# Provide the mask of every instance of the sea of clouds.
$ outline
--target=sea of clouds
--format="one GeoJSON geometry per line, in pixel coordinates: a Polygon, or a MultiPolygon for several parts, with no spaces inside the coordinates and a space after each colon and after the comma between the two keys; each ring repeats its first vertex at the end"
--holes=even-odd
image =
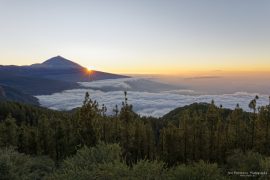
{"type": "MultiPolygon", "coordinates": [[[[78,89],[68,90],[50,95],[45,95],[37,96],[42,106],[58,110],[69,110],[81,106],[86,92],[89,92],[92,99],[97,101],[100,105],[105,104],[110,114],[117,103],[120,108],[124,98],[124,91],[127,91],[128,95],[128,102],[133,105],[133,110],[143,116],[148,116],[161,117],[175,108],[191,104],[197,102],[204,102],[209,103],[214,99],[216,106],[221,104],[226,108],[234,109],[237,103],[245,110],[249,111],[248,105],[251,99],[255,98],[256,93],[238,92],[231,94],[211,95],[201,94],[192,90],[179,88],[178,90],[176,86],[171,86],[145,79],[137,78],[125,78],[127,79],[104,80],[89,82],[81,82],[80,84],[82,88],[78,89]]],[[[258,94],[260,98],[258,101],[258,106],[267,105],[269,102],[269,97],[266,95],[262,95],[258,94]]]]}

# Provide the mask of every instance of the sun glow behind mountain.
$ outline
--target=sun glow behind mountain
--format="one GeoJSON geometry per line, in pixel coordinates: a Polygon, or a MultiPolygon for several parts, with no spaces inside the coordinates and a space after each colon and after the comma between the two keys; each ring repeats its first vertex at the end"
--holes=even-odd
{"type": "Polygon", "coordinates": [[[90,74],[91,74],[92,70],[92,68],[90,67],[85,68],[87,69],[87,73],[90,74]]]}

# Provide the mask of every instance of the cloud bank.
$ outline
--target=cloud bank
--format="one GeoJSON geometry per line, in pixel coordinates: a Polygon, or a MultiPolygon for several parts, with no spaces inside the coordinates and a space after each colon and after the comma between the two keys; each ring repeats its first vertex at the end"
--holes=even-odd
{"type": "MultiPolygon", "coordinates": [[[[248,105],[251,99],[255,97],[256,93],[237,92],[232,94],[214,95],[200,95],[191,90],[175,90],[155,92],[157,91],[150,92],[148,91],[134,91],[131,86],[127,83],[127,79],[120,80],[110,80],[98,81],[87,83],[81,83],[85,89],[77,89],[64,91],[60,93],[56,93],[51,95],[36,96],[40,101],[41,105],[52,109],[63,110],[69,110],[81,106],[86,92],[90,93],[91,98],[98,101],[100,105],[105,104],[108,109],[108,113],[111,113],[116,104],[120,107],[124,98],[124,94],[122,90],[118,90],[108,91],[108,88],[114,89],[120,87],[128,90],[128,102],[133,105],[134,111],[144,116],[148,116],[161,117],[175,108],[191,104],[197,102],[205,102],[209,103],[213,99],[217,105],[221,104],[226,108],[234,109],[237,103],[245,110],[249,111],[248,105]],[[106,86],[106,92],[101,90],[106,86]]],[[[265,105],[269,103],[268,95],[259,95],[258,106],[265,105]]],[[[130,79],[130,81],[134,81],[134,79],[130,79]]],[[[141,81],[137,79],[138,83],[141,81]]],[[[144,87],[148,90],[150,88],[144,87]]]]}

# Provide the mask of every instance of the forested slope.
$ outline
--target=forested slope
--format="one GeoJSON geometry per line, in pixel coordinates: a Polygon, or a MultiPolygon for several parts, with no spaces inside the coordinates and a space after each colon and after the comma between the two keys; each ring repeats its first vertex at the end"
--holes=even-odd
{"type": "MultiPolygon", "coordinates": [[[[237,104],[235,110],[230,110],[218,107],[213,102],[209,104],[195,104],[174,110],[160,119],[149,117],[141,117],[132,111],[132,106],[128,102],[126,96],[121,108],[114,107],[114,115],[110,116],[106,115],[106,107],[91,100],[88,92],[82,107],[70,112],[63,112],[11,102],[0,102],[0,145],[3,152],[0,158],[6,159],[1,162],[0,174],[6,174],[6,177],[19,177],[18,172],[13,169],[30,168],[32,163],[36,164],[36,171],[29,173],[29,177],[56,179],[105,179],[200,179],[220,179],[239,178],[239,175],[229,175],[228,172],[238,171],[251,172],[270,172],[270,151],[269,138],[270,106],[260,107],[256,106],[257,97],[252,100],[249,105],[253,112],[244,112],[237,104]],[[31,165],[17,162],[17,158],[26,158],[31,165]]],[[[263,174],[255,176],[267,179],[268,175],[263,174]]]]}

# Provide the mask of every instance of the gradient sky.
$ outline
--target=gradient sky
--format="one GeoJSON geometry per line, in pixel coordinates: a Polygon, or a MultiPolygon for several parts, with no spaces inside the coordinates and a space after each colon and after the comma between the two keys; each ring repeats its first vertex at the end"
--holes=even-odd
{"type": "Polygon", "coordinates": [[[270,71],[270,0],[139,0],[41,0],[0,0],[0,64],[11,64],[24,65],[41,62],[53,56],[60,55],[65,57],[85,66],[100,70],[118,73],[154,73],[173,74],[192,71],[211,71],[215,70],[240,71],[270,71]]]}

